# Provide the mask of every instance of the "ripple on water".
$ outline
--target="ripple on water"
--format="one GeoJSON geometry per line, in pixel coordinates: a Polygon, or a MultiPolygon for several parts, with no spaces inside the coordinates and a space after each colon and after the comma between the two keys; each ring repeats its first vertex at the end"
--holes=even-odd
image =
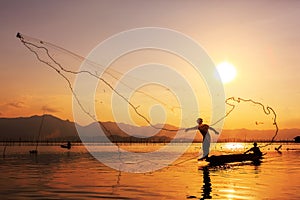
{"type": "MultiPolygon", "coordinates": [[[[1,173],[0,186],[1,190],[0,199],[107,199],[176,199],[210,197],[214,199],[300,199],[298,191],[300,186],[299,177],[300,168],[299,151],[284,151],[280,154],[274,151],[268,151],[262,163],[258,166],[240,163],[226,166],[199,170],[197,162],[194,157],[198,155],[199,148],[197,144],[190,148],[188,152],[168,167],[151,173],[142,174],[119,172],[109,168],[99,162],[94,158],[82,147],[75,147],[68,151],[63,151],[59,148],[39,147],[39,154],[31,157],[27,151],[33,147],[11,147],[7,148],[5,159],[0,160],[0,169],[1,173]]],[[[225,153],[220,151],[222,143],[214,147],[216,154],[225,153]]],[[[135,146],[135,149],[143,149],[135,146]]],[[[287,148],[284,144],[283,149],[287,148]]],[[[149,148],[148,144],[145,148],[149,148]]]]}

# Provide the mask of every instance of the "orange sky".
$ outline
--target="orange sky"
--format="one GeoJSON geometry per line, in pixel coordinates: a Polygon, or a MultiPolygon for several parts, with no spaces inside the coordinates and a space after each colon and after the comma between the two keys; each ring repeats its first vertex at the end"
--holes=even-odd
{"type": "MultiPolygon", "coordinates": [[[[237,78],[224,86],[227,97],[234,96],[254,99],[274,108],[278,116],[278,124],[280,128],[300,128],[300,90],[299,85],[300,75],[298,63],[300,63],[300,15],[299,11],[300,1],[209,1],[157,1],[153,2],[143,1],[81,1],[13,1],[0,2],[0,24],[1,28],[0,37],[1,42],[0,51],[0,80],[1,84],[0,93],[0,117],[7,117],[28,116],[36,114],[42,114],[44,110],[63,119],[72,119],[72,103],[71,94],[66,84],[57,74],[40,63],[36,59],[20,42],[14,35],[19,32],[48,41],[64,48],[85,56],[99,43],[114,34],[133,28],[154,26],[168,28],[184,33],[202,45],[214,62],[218,63],[226,60],[234,65],[237,70],[237,78]]],[[[263,127],[272,128],[270,119],[262,115],[253,107],[246,105],[240,107],[238,111],[225,121],[225,128],[260,128],[253,125],[256,120],[265,122],[263,127]]],[[[190,121],[195,122],[192,116],[190,121]]]]}

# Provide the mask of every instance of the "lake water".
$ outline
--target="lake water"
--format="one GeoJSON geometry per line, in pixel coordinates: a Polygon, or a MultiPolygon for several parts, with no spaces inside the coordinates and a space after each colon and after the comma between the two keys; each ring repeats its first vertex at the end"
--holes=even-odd
{"type": "MultiPolygon", "coordinates": [[[[300,199],[299,189],[300,185],[300,145],[294,144],[283,144],[281,154],[273,149],[280,145],[277,143],[261,149],[266,153],[261,164],[257,165],[250,163],[238,163],[217,167],[205,167],[204,162],[199,163],[196,159],[201,144],[193,144],[183,156],[167,167],[153,172],[143,173],[134,173],[120,172],[104,165],[88,153],[84,146],[74,146],[69,150],[54,146],[39,146],[37,155],[29,155],[28,151],[35,148],[28,146],[7,146],[5,150],[5,157],[0,159],[0,171],[1,175],[0,184],[0,199],[127,199],[242,199],[300,199]]],[[[220,154],[241,152],[252,145],[245,143],[221,143],[213,147],[211,154],[220,154]]],[[[138,151],[148,150],[152,148],[157,149],[157,145],[147,145],[135,144],[124,147],[138,151]]],[[[1,155],[5,147],[1,146],[1,155]]]]}

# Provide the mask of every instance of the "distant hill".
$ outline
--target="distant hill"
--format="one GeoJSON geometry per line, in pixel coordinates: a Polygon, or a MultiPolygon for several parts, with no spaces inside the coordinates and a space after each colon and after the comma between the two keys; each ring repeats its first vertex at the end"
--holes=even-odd
{"type": "Polygon", "coordinates": [[[40,139],[43,140],[60,138],[63,139],[68,139],[72,138],[77,137],[77,134],[74,122],[71,122],[67,120],[62,120],[58,118],[51,115],[46,115],[42,116],[21,117],[17,118],[0,118],[0,140],[36,140],[38,136],[40,125],[41,127],[41,132],[40,139]],[[42,123],[43,117],[44,118],[43,125],[42,123]]]}
{"type": "MultiPolygon", "coordinates": [[[[37,116],[13,118],[0,118],[0,140],[3,141],[12,140],[16,141],[20,140],[24,141],[29,140],[37,140],[40,126],[41,126],[41,132],[39,140],[64,140],[79,141],[80,139],[78,135],[76,126],[80,132],[85,134],[89,141],[98,141],[102,139],[98,132],[99,123],[96,122],[86,126],[81,126],[68,120],[63,120],[51,115],[45,115],[43,116],[37,116]],[[44,118],[43,125],[42,122],[43,117],[44,118]]],[[[102,123],[107,131],[105,133],[108,138],[113,141],[134,142],[168,142],[175,137],[176,131],[159,130],[149,126],[139,127],[122,123],[117,124],[113,122],[104,122],[102,123]]],[[[274,134],[274,130],[259,130],[237,129],[232,130],[223,130],[219,138],[219,141],[242,141],[265,140],[270,140],[274,134]]],[[[276,140],[293,140],[293,138],[300,134],[300,129],[283,129],[279,131],[276,140]]],[[[189,134],[182,131],[179,136],[178,141],[185,141],[189,134]]],[[[173,130],[178,128],[170,125],[164,125],[164,127],[173,130]]],[[[200,141],[202,140],[201,136],[198,133],[194,141],[200,141]]],[[[155,125],[161,127],[163,125],[155,125]]]]}
{"type": "MultiPolygon", "coordinates": [[[[167,142],[174,138],[177,132],[161,130],[148,126],[139,127],[131,125],[121,123],[117,124],[113,122],[104,122],[100,123],[104,126],[104,131],[106,135],[111,141],[134,142],[167,142]]],[[[102,137],[104,136],[99,136],[99,128],[100,126],[98,122],[96,122],[84,127],[79,127],[79,131],[89,139],[86,140],[97,141],[103,141],[102,137]]],[[[176,129],[178,128],[168,125],[163,128],[176,129]]]]}
{"type": "MultiPolygon", "coordinates": [[[[239,129],[235,129],[233,130],[223,130],[219,140],[240,141],[249,141],[260,140],[262,141],[267,140],[271,140],[275,133],[275,130],[259,130],[239,129]]],[[[278,141],[283,140],[291,140],[291,141],[298,135],[300,135],[300,129],[299,129],[293,128],[295,129],[280,129],[275,139],[276,140],[278,141]]]]}
{"type": "MultiPolygon", "coordinates": [[[[37,116],[13,118],[0,118],[0,140],[3,141],[11,140],[16,141],[30,141],[38,139],[40,126],[41,130],[39,140],[47,141],[56,140],[69,140],[76,141],[80,140],[76,127],[77,127],[80,132],[87,136],[90,141],[101,141],[101,136],[99,136],[99,123],[95,122],[86,126],[81,126],[73,122],[67,120],[63,120],[51,115],[46,115],[42,116],[37,116]]],[[[124,124],[117,124],[113,122],[103,122],[106,131],[105,132],[106,136],[111,140],[116,141],[124,141],[133,142],[137,141],[144,142],[161,142],[168,141],[175,136],[176,132],[160,131],[148,126],[140,127],[124,124]],[[149,137],[153,131],[155,136],[149,137]]],[[[176,127],[168,126],[169,129],[176,129],[176,127]]]]}

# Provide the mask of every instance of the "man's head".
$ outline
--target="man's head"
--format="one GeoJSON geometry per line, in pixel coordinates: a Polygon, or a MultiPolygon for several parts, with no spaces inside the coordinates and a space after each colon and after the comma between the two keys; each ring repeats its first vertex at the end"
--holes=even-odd
{"type": "Polygon", "coordinates": [[[202,118],[198,118],[197,121],[198,124],[202,124],[203,120],[202,118]]]}
{"type": "Polygon", "coordinates": [[[257,143],[255,142],[253,144],[255,148],[257,145],[257,143]]]}

